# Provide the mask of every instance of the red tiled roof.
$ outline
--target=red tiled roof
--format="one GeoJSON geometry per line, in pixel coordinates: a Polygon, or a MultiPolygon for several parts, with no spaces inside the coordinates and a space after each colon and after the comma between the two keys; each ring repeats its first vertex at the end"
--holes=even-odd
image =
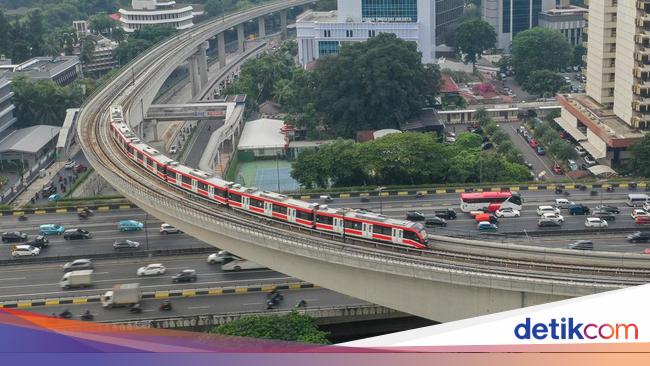
{"type": "Polygon", "coordinates": [[[110,14],[109,17],[115,20],[120,20],[120,16],[121,17],[119,13],[112,13],[114,14],[110,14]]]}
{"type": "Polygon", "coordinates": [[[461,90],[460,89],[451,76],[442,74],[444,75],[441,76],[441,81],[440,92],[443,93],[457,93],[461,90]]]}

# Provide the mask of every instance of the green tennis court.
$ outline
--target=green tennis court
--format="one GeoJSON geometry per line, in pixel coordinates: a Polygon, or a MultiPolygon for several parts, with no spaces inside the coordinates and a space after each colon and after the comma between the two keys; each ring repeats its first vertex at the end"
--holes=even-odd
{"type": "Polygon", "coordinates": [[[278,183],[280,188],[279,191],[297,191],[300,185],[290,175],[292,168],[291,162],[281,160],[278,162],[272,160],[268,161],[240,162],[236,178],[236,182],[248,187],[256,187],[263,190],[274,191],[278,191],[278,183]]]}

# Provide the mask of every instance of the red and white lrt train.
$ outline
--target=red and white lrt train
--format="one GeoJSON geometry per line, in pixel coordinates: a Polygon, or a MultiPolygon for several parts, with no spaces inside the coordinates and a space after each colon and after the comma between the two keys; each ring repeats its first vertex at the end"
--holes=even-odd
{"type": "Polygon", "coordinates": [[[285,195],[246,187],[223,180],[205,172],[182,165],[141,141],[131,130],[124,121],[121,107],[113,106],[110,111],[111,121],[111,134],[126,156],[147,171],[170,184],[180,187],[184,190],[232,208],[321,231],[336,234],[342,237],[355,237],[391,243],[421,249],[427,248],[427,234],[422,224],[403,220],[392,219],[375,213],[352,209],[334,208],[291,198],[285,195]]]}

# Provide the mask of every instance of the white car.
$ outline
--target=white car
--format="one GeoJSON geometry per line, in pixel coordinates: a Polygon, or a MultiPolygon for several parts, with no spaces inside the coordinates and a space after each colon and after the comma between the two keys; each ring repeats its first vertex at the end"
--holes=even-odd
{"type": "Polygon", "coordinates": [[[40,254],[40,249],[29,245],[18,245],[13,248],[11,254],[13,257],[24,256],[35,256],[40,254]]]}
{"type": "Polygon", "coordinates": [[[178,150],[177,146],[175,145],[174,145],[170,147],[169,152],[171,154],[176,154],[178,150]]]}
{"type": "Polygon", "coordinates": [[[242,270],[261,269],[266,269],[266,267],[257,263],[243,259],[238,259],[221,265],[221,271],[233,271],[237,272],[242,270]]]}
{"type": "Polygon", "coordinates": [[[556,207],[550,206],[539,206],[537,210],[537,213],[540,217],[541,216],[546,213],[549,213],[560,214],[560,209],[556,207]]]}
{"type": "Polygon", "coordinates": [[[585,221],[585,227],[590,228],[607,228],[608,226],[608,222],[600,218],[594,217],[588,217],[585,221]]]}
{"type": "Polygon", "coordinates": [[[210,254],[207,259],[207,262],[210,264],[224,263],[226,261],[232,259],[241,259],[237,257],[226,251],[222,250],[217,253],[210,254]]]}
{"type": "Polygon", "coordinates": [[[576,153],[580,156],[583,156],[587,154],[587,151],[581,146],[576,146],[575,149],[576,153]]]}
{"type": "Polygon", "coordinates": [[[555,213],[545,213],[539,218],[541,219],[562,223],[564,222],[564,219],[562,215],[555,213]]]}
{"type": "Polygon", "coordinates": [[[556,204],[555,205],[556,207],[561,209],[565,209],[570,208],[568,207],[575,204],[575,203],[564,198],[559,198],[555,199],[556,204]]]}
{"type": "Polygon", "coordinates": [[[650,202],[647,202],[643,204],[643,209],[646,211],[650,211],[650,202]]]}
{"type": "Polygon", "coordinates": [[[583,159],[586,164],[590,166],[598,165],[595,159],[589,155],[585,155],[583,159]]]}
{"type": "Polygon", "coordinates": [[[631,217],[634,219],[641,216],[650,216],[650,213],[642,209],[634,209],[631,214],[631,217]]]}
{"type": "Polygon", "coordinates": [[[520,211],[515,209],[509,208],[502,208],[504,209],[499,209],[495,212],[495,216],[499,218],[503,218],[520,217],[521,215],[520,211]]]}
{"type": "Polygon", "coordinates": [[[160,233],[163,234],[178,234],[183,232],[169,224],[165,223],[162,223],[160,227],[160,233]]]}
{"type": "Polygon", "coordinates": [[[140,276],[161,275],[165,273],[166,272],[166,268],[164,265],[160,264],[149,264],[149,265],[142,267],[140,267],[137,271],[137,275],[140,276]]]}

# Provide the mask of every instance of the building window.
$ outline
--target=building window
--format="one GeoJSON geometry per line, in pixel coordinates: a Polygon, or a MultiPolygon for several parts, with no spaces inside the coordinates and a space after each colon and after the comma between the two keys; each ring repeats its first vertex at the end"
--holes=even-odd
{"type": "Polygon", "coordinates": [[[339,48],[340,48],[339,42],[335,41],[322,41],[318,43],[319,49],[319,56],[324,56],[332,54],[336,54],[339,52],[339,48]]]}
{"type": "Polygon", "coordinates": [[[503,10],[502,16],[503,22],[502,29],[502,33],[510,33],[511,31],[510,22],[511,24],[511,4],[509,0],[504,0],[503,3],[502,12],[503,10]]]}
{"type": "Polygon", "coordinates": [[[417,0],[403,0],[399,1],[395,0],[362,0],[361,8],[363,21],[390,22],[418,22],[417,0]]]}
{"type": "Polygon", "coordinates": [[[351,30],[346,30],[346,37],[349,38],[353,37],[353,31],[351,30]]]}
{"type": "Polygon", "coordinates": [[[368,33],[368,37],[371,38],[376,36],[376,31],[374,30],[369,30],[368,33]]]}

